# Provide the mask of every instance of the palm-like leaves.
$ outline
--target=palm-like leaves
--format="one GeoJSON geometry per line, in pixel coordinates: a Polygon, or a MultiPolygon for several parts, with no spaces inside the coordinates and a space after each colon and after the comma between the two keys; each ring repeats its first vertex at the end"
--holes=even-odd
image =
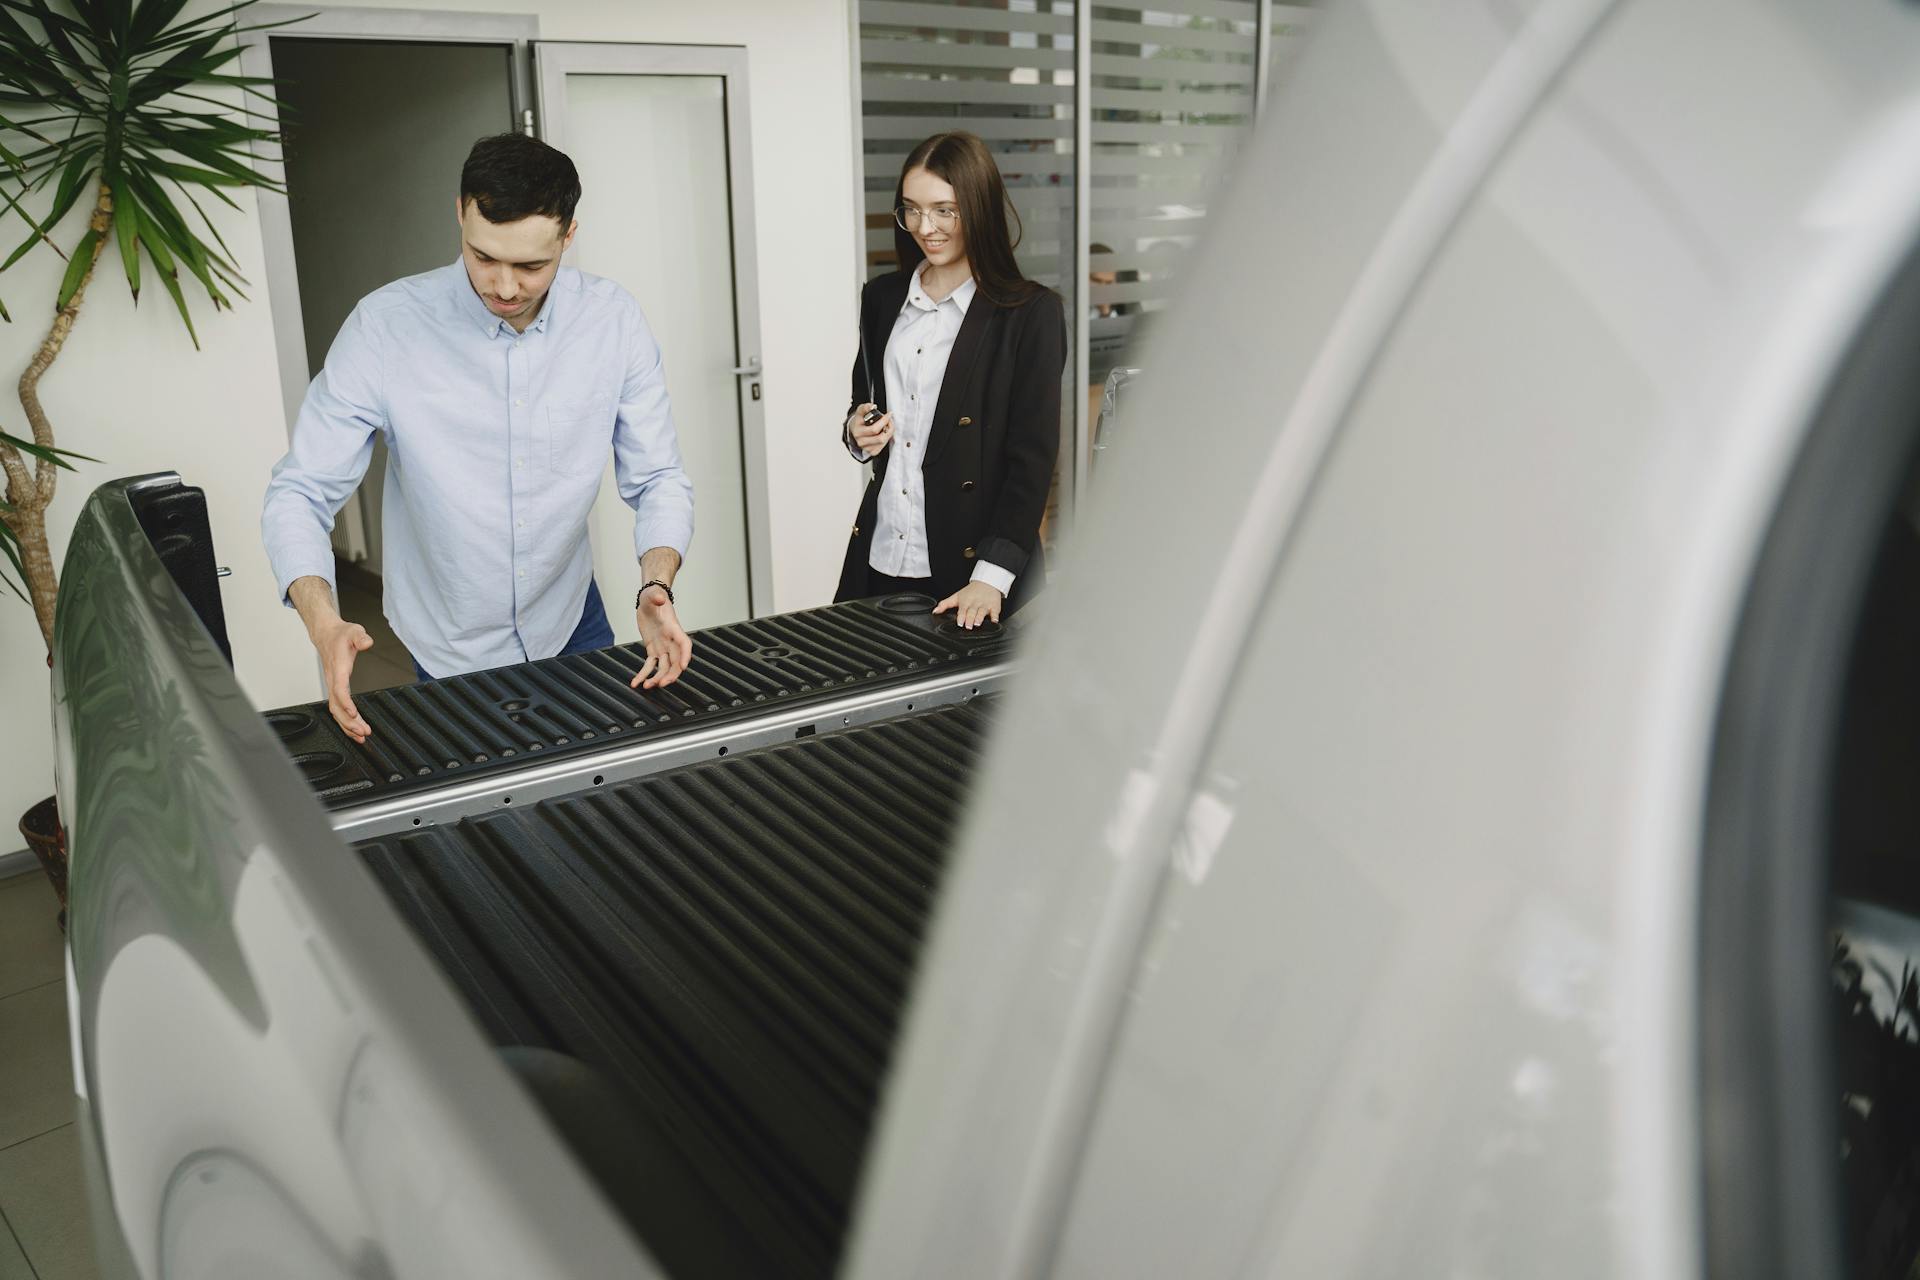
{"type": "Polygon", "coordinates": [[[64,309],[84,281],[105,233],[113,237],[135,301],[142,285],[142,249],[198,346],[179,275],[183,267],[217,308],[231,306],[228,291],[242,297],[240,272],[198,197],[209,195],[233,206],[228,188],[256,186],[280,190],[278,182],[252,168],[252,145],[277,140],[273,132],[252,125],[243,105],[250,96],[271,104],[267,79],[229,73],[240,52],[236,35],[280,23],[243,28],[236,17],[252,0],[181,22],[187,0],[0,0],[0,163],[10,168],[15,190],[0,189],[0,218],[17,217],[27,231],[0,267],[2,272],[43,242],[84,194],[111,193],[111,232],[88,231],[71,254],[54,309],[64,309]],[[222,102],[197,91],[208,87],[236,91],[241,105],[222,102]]]}
{"type": "Polygon", "coordinates": [[[88,283],[108,237],[113,240],[137,304],[146,258],[198,347],[179,272],[184,268],[217,308],[231,306],[227,291],[242,297],[239,271],[197,193],[235,204],[227,189],[252,186],[282,189],[252,167],[253,147],[277,138],[254,124],[245,109],[250,98],[278,106],[262,87],[271,81],[231,73],[240,33],[281,24],[242,27],[236,16],[254,0],[242,0],[196,18],[182,19],[189,0],[0,0],[0,240],[16,218],[26,234],[0,265],[1,273],[43,243],[67,259],[49,330],[19,381],[19,397],[31,431],[31,442],[0,430],[0,464],[7,472],[5,500],[0,502],[0,583],[20,593],[16,577],[25,581],[43,635],[51,647],[57,586],[45,522],[59,468],[81,455],[54,447],[53,427],[39,396],[40,380],[59,354],[79,315],[88,283]],[[84,197],[92,211],[78,245],[65,254],[51,234],[84,197]]]}

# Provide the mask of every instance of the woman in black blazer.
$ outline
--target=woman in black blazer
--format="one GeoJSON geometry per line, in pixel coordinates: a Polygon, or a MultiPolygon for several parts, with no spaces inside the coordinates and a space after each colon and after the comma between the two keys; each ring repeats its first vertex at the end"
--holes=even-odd
{"type": "Polygon", "coordinates": [[[1064,311],[1058,295],[1019,274],[1008,224],[1009,199],[991,153],[973,134],[952,131],[929,138],[914,149],[904,165],[894,200],[901,270],[868,282],[861,299],[861,352],[855,360],[843,441],[855,459],[874,463],[855,521],[835,600],[906,591],[925,592],[968,629],[1019,607],[1042,585],[1044,567],[1038,536],[1058,451],[1061,380],[1066,354],[1064,311]]]}

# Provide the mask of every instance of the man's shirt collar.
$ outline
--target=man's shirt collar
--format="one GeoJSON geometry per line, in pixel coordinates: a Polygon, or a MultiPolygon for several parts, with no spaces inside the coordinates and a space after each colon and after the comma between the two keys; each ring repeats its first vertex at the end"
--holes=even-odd
{"type": "MultiPolygon", "coordinates": [[[[476,322],[485,336],[490,339],[499,335],[502,330],[513,332],[511,325],[493,312],[474,289],[462,258],[452,265],[452,287],[457,296],[455,304],[476,322]]],[[[528,326],[526,332],[545,332],[555,305],[555,295],[559,290],[562,274],[567,269],[563,268],[556,275],[533,323],[528,326]]]]}

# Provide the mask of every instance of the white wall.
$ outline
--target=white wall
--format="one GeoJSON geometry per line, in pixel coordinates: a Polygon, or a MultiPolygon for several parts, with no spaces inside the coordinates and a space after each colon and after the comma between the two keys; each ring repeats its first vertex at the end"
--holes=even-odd
{"type": "MultiPolygon", "coordinates": [[[[836,444],[855,327],[854,201],[848,0],[710,0],[698,6],[663,0],[557,0],[520,4],[461,0],[451,4],[391,3],[381,7],[536,13],[544,39],[744,44],[749,61],[776,608],[788,610],[824,603],[832,593],[862,477],[836,444]]],[[[296,617],[279,605],[258,533],[259,504],[269,469],[285,447],[285,427],[255,204],[241,192],[239,215],[224,210],[220,226],[251,285],[250,300],[216,317],[203,301],[194,307],[203,349],[195,354],[164,293],[150,285],[137,309],[129,303],[115,248],[107,247],[79,324],[41,392],[63,444],[103,459],[63,478],[50,521],[57,562],[88,491],[103,479],[170,469],[207,490],[219,561],[234,569],[223,596],[239,677],[260,708],[313,699],[320,693],[316,665],[296,617]]],[[[51,738],[43,650],[31,612],[8,597],[0,603],[0,711],[8,730],[0,740],[0,850],[18,846],[10,834],[14,817],[51,791],[51,738]]],[[[62,264],[43,249],[0,277],[0,291],[16,321],[0,331],[0,421],[19,433],[24,423],[10,389],[44,332],[62,264]]],[[[62,245],[76,241],[85,220],[79,210],[58,235],[62,245]]]]}
{"type": "MultiPolygon", "coordinates": [[[[131,301],[116,248],[105,248],[80,316],[60,357],[40,386],[59,443],[102,460],[62,474],[48,524],[56,565],[63,563],[71,529],[91,489],[109,479],[171,469],[206,490],[218,560],[234,570],[223,592],[239,676],[257,703],[309,698],[318,678],[298,620],[281,614],[258,532],[259,504],[267,472],[285,443],[272,331],[259,287],[248,288],[254,300],[217,314],[186,285],[202,350],[196,353],[171,302],[143,263],[147,283],[137,308],[131,301]]],[[[11,826],[28,805],[52,791],[50,714],[44,648],[31,611],[9,595],[0,599],[0,701],[8,728],[0,748],[0,850],[20,846],[11,826]]],[[[18,435],[27,432],[13,386],[47,330],[63,264],[43,247],[0,277],[0,291],[15,322],[0,329],[0,421],[18,435]]],[[[261,245],[249,193],[235,194],[246,216],[227,213],[220,226],[244,276],[256,286],[263,279],[261,245]]],[[[78,211],[55,235],[63,248],[74,244],[85,222],[78,211]]]]}

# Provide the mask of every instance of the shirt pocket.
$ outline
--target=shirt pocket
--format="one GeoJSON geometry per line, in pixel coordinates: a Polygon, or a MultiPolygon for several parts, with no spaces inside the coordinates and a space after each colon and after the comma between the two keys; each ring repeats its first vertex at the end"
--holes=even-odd
{"type": "Polygon", "coordinates": [[[615,424],[615,412],[611,402],[603,400],[556,401],[545,408],[548,424],[549,466],[554,473],[575,476],[599,475],[608,463],[615,424]]]}

